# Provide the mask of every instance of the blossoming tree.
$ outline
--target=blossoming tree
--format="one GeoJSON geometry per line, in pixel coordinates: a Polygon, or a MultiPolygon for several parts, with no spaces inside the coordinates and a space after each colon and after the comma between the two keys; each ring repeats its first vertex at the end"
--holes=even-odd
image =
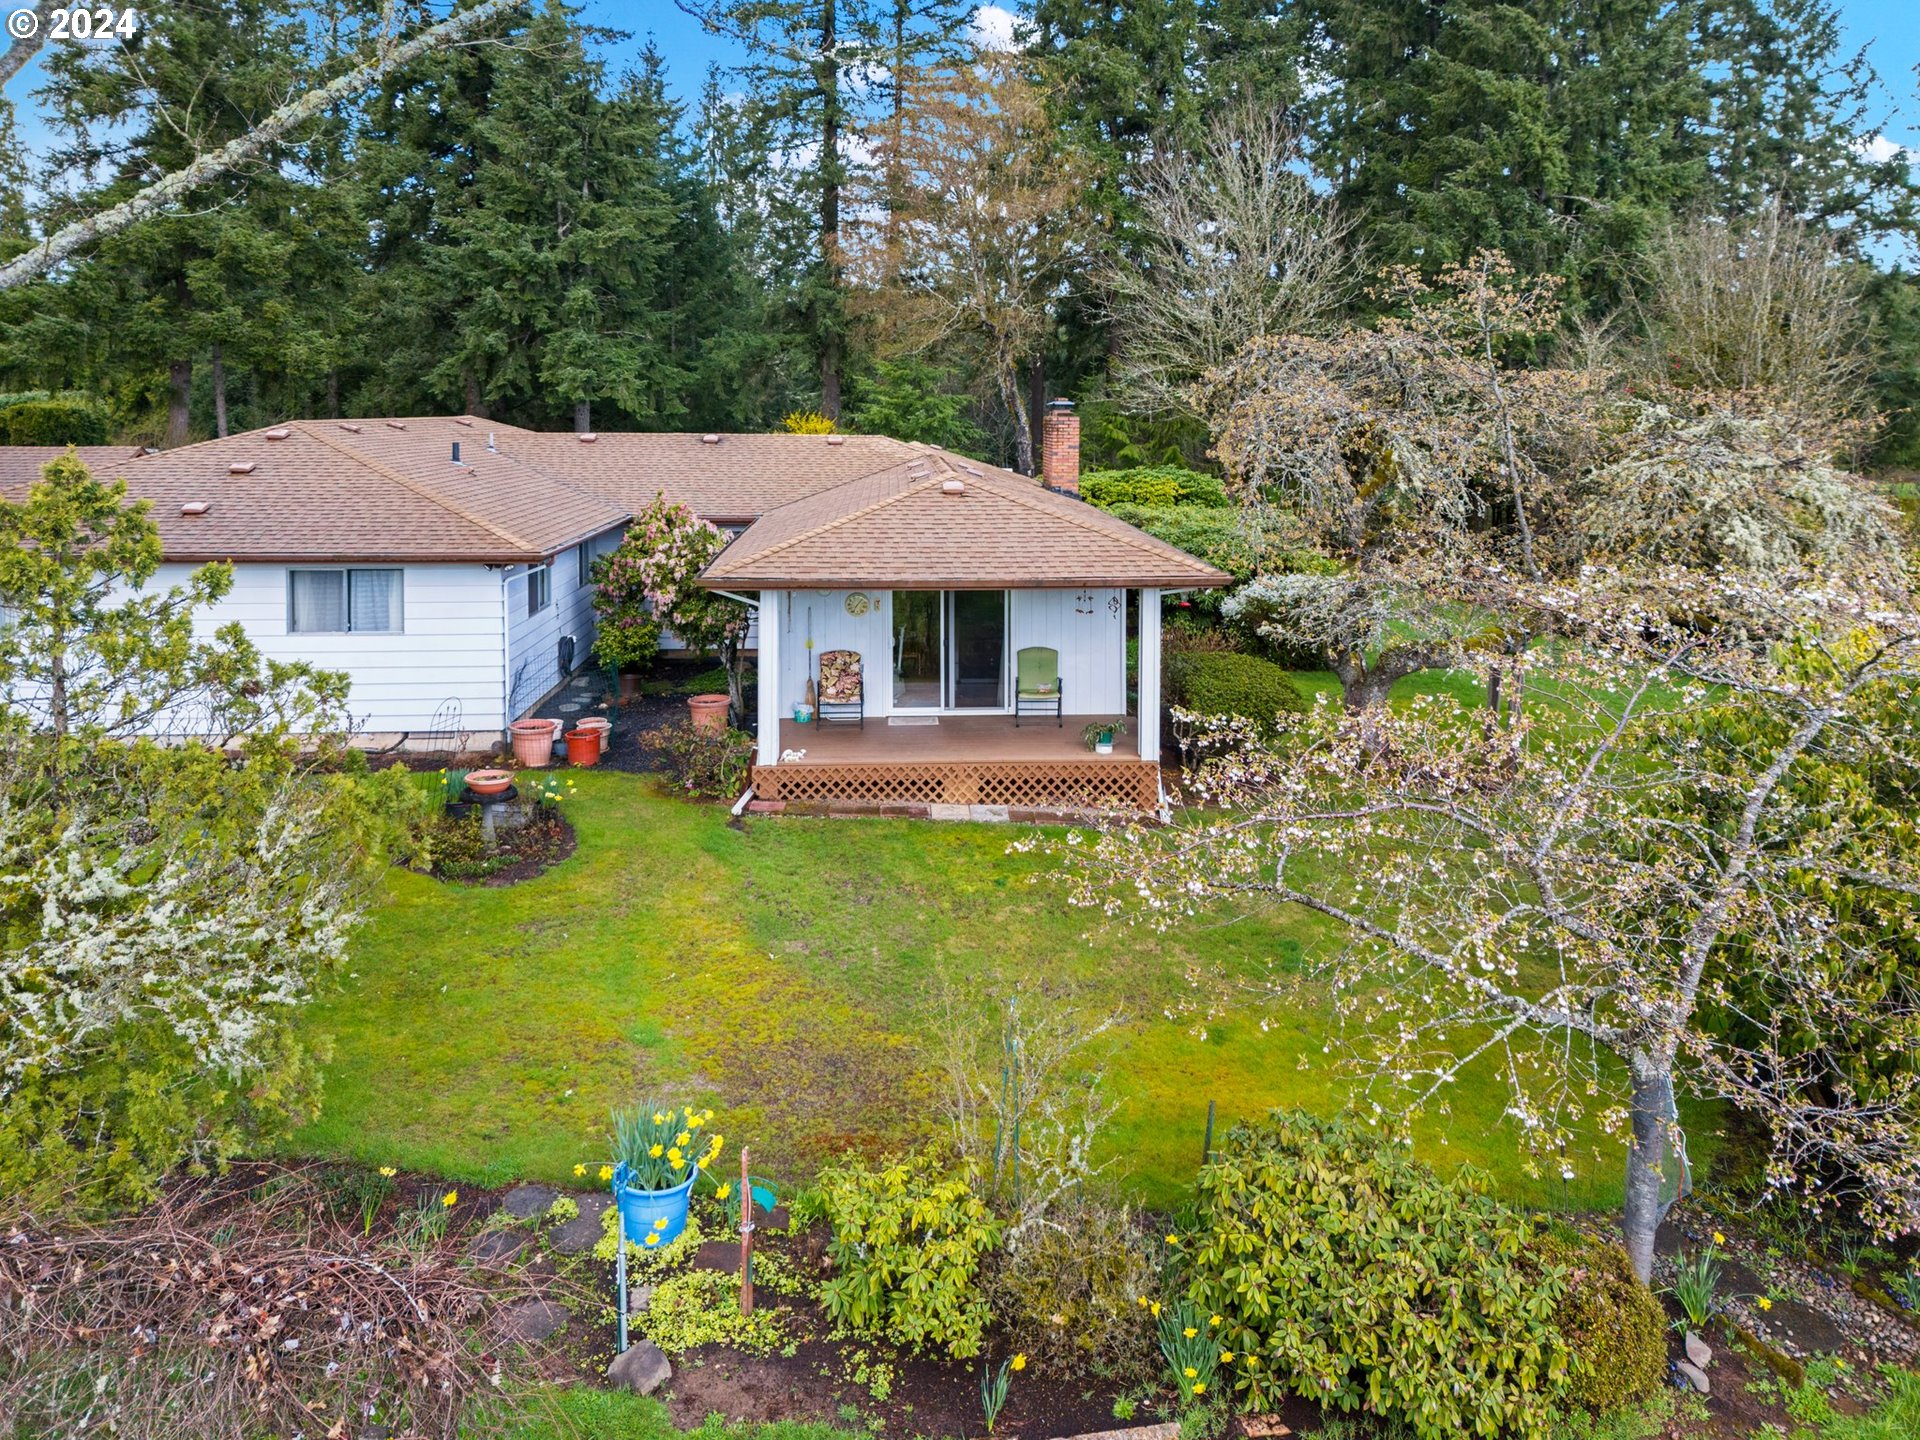
{"type": "Polygon", "coordinates": [[[1772,1137],[1769,1183],[1824,1201],[1846,1192],[1883,1231],[1920,1229],[1920,971],[1910,961],[1920,950],[1920,619],[1909,602],[1806,584],[1779,590],[1676,572],[1532,592],[1529,601],[1571,633],[1536,664],[1552,687],[1513,727],[1482,725],[1441,697],[1377,716],[1369,739],[1354,718],[1324,704],[1276,743],[1238,722],[1212,722],[1213,753],[1190,778],[1210,808],[1169,829],[1127,828],[1061,847],[1077,903],[1167,928],[1215,903],[1250,897],[1299,905],[1335,922],[1346,942],[1312,972],[1330,979],[1345,1052],[1380,1118],[1448,1110],[1449,1095],[1470,1072],[1506,1087],[1508,1112],[1537,1166],[1593,1125],[1626,1142],[1625,1242],[1637,1275],[1650,1276],[1655,1231],[1684,1165],[1676,1094],[1729,1102],[1762,1121],[1772,1137]]]}

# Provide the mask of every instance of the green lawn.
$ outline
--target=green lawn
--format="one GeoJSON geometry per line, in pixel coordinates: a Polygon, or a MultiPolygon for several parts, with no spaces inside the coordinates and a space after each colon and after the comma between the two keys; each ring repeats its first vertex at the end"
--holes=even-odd
{"type": "MultiPolygon", "coordinates": [[[[1129,1183],[1150,1202],[1171,1203],[1193,1175],[1209,1099],[1224,1122],[1280,1104],[1337,1109],[1346,1084],[1324,1058],[1325,1004],[1310,988],[1281,1008],[1247,999],[1204,1023],[1187,1012],[1190,966],[1236,980],[1291,966],[1326,935],[1302,912],[1218,916],[1168,937],[1099,922],[1067,906],[1041,858],[1008,855],[1009,827],[873,820],[775,819],[730,826],[725,810],[667,798],[649,778],[585,771],[570,813],[581,840],[577,855],[536,880],[506,888],[459,887],[396,871],[339,987],[307,1011],[306,1027],[332,1043],[323,1114],[290,1142],[297,1152],[410,1167],[485,1184],[521,1177],[558,1181],[603,1152],[607,1109],[658,1092],[714,1105],[728,1140],[752,1145],[758,1168],[797,1177],[850,1145],[877,1149],[910,1141],[939,1123],[934,1051],[945,1028],[940,993],[982,1008],[1018,981],[1043,981],[1092,1007],[1122,1006],[1129,1017],[1111,1067],[1124,1106],[1110,1137],[1129,1183]]],[[[1620,1153],[1604,1140],[1572,1156],[1573,1182],[1527,1180],[1500,1114],[1504,1094],[1492,1072],[1454,1096],[1454,1115],[1419,1132],[1420,1154],[1481,1164],[1514,1199],[1583,1208],[1615,1204],[1620,1153]]]]}

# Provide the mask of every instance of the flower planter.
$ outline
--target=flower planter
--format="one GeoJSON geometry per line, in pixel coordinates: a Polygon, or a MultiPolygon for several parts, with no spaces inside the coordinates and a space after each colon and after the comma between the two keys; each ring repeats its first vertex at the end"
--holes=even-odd
{"type": "Polygon", "coordinates": [[[602,735],[598,730],[576,729],[567,733],[565,737],[567,756],[570,765],[584,767],[595,766],[600,758],[602,735]]]}
{"type": "Polygon", "coordinates": [[[510,728],[512,739],[512,751],[515,761],[523,767],[542,768],[551,763],[554,745],[562,727],[562,722],[550,719],[524,719],[513,722],[510,728]]]}
{"type": "Polygon", "coordinates": [[[726,728],[730,701],[725,694],[704,694],[690,697],[687,702],[690,713],[692,729],[708,733],[723,733],[726,728]]]}
{"type": "Polygon", "coordinates": [[[700,1172],[698,1166],[694,1166],[687,1180],[673,1189],[656,1191],[638,1189],[625,1183],[631,1171],[623,1164],[616,1166],[612,1186],[616,1202],[620,1208],[628,1241],[650,1250],[669,1244],[681,1234],[686,1227],[691,1192],[700,1172]],[[653,1245],[647,1245],[647,1235],[658,1233],[660,1239],[653,1245]],[[657,1225],[663,1218],[666,1222],[664,1226],[657,1225]]]}
{"type": "Polygon", "coordinates": [[[617,693],[620,703],[625,704],[637,699],[640,693],[641,677],[637,672],[621,671],[617,679],[617,693]]]}
{"type": "Polygon", "coordinates": [[[585,717],[576,722],[575,729],[594,731],[599,734],[601,754],[605,755],[611,748],[611,735],[612,721],[604,717],[585,717]]]}
{"type": "Polygon", "coordinates": [[[513,783],[513,775],[511,771],[496,769],[470,771],[465,778],[466,789],[476,797],[491,798],[503,794],[513,783]]]}

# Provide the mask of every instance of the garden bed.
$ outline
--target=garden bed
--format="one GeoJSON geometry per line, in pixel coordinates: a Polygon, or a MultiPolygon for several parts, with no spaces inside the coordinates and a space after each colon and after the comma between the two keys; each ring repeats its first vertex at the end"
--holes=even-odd
{"type": "Polygon", "coordinates": [[[430,874],[443,881],[499,887],[516,884],[539,875],[572,855],[577,847],[576,832],[556,805],[521,801],[497,808],[511,813],[496,817],[492,843],[486,840],[477,806],[456,806],[434,822],[430,838],[430,874]]]}

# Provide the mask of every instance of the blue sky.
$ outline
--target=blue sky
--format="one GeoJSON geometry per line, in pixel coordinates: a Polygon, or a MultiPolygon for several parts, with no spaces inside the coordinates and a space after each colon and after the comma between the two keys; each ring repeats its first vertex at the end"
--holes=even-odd
{"type": "MultiPolygon", "coordinates": [[[[1839,13],[1853,45],[1866,44],[1885,91],[1875,119],[1886,118],[1881,141],[1920,150],[1920,79],[1915,72],[1920,63],[1920,5],[1914,0],[1843,0],[1839,13]]],[[[738,57],[727,43],[708,34],[670,0],[576,0],[588,22],[629,33],[631,39],[614,47],[608,58],[617,68],[651,35],[667,60],[670,83],[683,100],[696,95],[709,65],[724,65],[738,57]]],[[[30,93],[40,82],[39,67],[33,64],[21,72],[5,88],[18,108],[20,136],[30,150],[37,150],[46,138],[30,93]]],[[[1002,29],[1008,22],[1005,10],[987,5],[989,22],[1002,29]]]]}

